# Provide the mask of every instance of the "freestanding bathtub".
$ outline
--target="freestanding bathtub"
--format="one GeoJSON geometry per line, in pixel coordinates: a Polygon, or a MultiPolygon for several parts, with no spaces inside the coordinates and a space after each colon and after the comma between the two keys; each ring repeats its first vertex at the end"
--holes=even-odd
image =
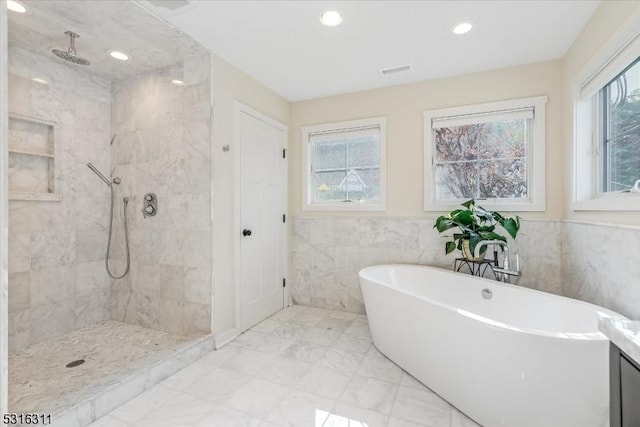
{"type": "Polygon", "coordinates": [[[608,340],[597,330],[598,317],[624,317],[595,305],[563,297],[432,267],[404,265],[380,265],[360,270],[360,280],[374,344],[384,354],[436,393],[484,427],[604,427],[609,425],[608,340]]]}

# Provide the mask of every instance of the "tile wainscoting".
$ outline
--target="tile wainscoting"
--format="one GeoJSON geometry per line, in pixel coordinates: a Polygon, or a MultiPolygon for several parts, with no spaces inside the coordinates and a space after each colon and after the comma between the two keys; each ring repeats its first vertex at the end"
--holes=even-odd
{"type": "MultiPolygon", "coordinates": [[[[444,254],[444,240],[433,228],[434,221],[429,219],[389,217],[343,218],[321,218],[295,217],[292,222],[290,243],[291,247],[290,277],[291,291],[294,303],[361,313],[365,311],[358,279],[358,270],[368,266],[387,263],[406,263],[451,268],[454,256],[444,254]]],[[[557,220],[534,221],[523,221],[517,242],[512,242],[511,251],[520,255],[522,275],[516,283],[532,288],[563,295],[561,272],[561,222],[557,220]]]]}
{"type": "Polygon", "coordinates": [[[618,312],[632,319],[640,319],[640,286],[637,281],[640,276],[640,264],[636,263],[635,251],[640,248],[640,227],[563,221],[562,226],[562,261],[563,295],[596,304],[618,312]]]}
{"type": "MultiPolygon", "coordinates": [[[[387,263],[408,263],[452,268],[453,255],[444,256],[444,241],[433,228],[433,220],[417,218],[370,217],[366,218],[321,218],[295,217],[291,226],[291,252],[290,275],[291,291],[294,303],[363,313],[364,307],[357,274],[360,269],[371,265],[387,263]]],[[[640,319],[640,286],[635,285],[640,274],[640,265],[632,261],[632,251],[640,246],[640,227],[555,220],[524,220],[517,242],[511,242],[511,251],[520,254],[522,275],[516,283],[528,287],[590,302],[618,312],[632,319],[640,319]]]]}

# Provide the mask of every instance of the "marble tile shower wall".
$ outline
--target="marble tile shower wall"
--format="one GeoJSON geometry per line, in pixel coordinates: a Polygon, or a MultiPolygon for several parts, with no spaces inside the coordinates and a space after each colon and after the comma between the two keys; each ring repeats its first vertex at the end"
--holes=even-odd
{"type": "MultiPolygon", "coordinates": [[[[414,218],[371,217],[361,218],[318,218],[296,217],[292,222],[290,239],[291,245],[290,279],[292,286],[292,296],[295,303],[355,312],[364,312],[363,300],[358,281],[358,271],[367,266],[385,263],[409,263],[452,268],[454,255],[444,256],[444,241],[433,228],[433,220],[414,218]]],[[[562,294],[561,268],[560,221],[524,221],[517,242],[512,242],[512,251],[521,255],[523,273],[517,282],[525,286],[558,294],[562,294]]]]}
{"type": "Polygon", "coordinates": [[[9,201],[9,344],[12,351],[22,347],[108,319],[109,281],[104,269],[107,216],[109,203],[107,187],[86,168],[86,162],[93,162],[99,169],[107,171],[110,165],[109,143],[111,112],[111,91],[110,82],[79,69],[68,66],[52,58],[44,57],[16,47],[9,51],[9,103],[11,112],[44,118],[60,123],[61,151],[59,160],[62,167],[62,200],[57,202],[31,201],[9,201]],[[33,82],[34,77],[44,78],[49,84],[33,82]]]}
{"type": "Polygon", "coordinates": [[[637,261],[640,247],[640,227],[593,224],[565,221],[562,227],[562,264],[564,288],[563,293],[567,296],[596,304],[616,311],[632,319],[640,319],[640,285],[638,281],[640,274],[640,265],[637,261]]]}
{"type": "MultiPolygon", "coordinates": [[[[112,319],[167,332],[184,334],[207,333],[211,331],[211,199],[210,142],[211,138],[210,105],[210,58],[204,54],[180,64],[146,73],[113,84],[112,123],[116,139],[112,147],[112,173],[122,179],[118,194],[118,224],[122,224],[122,197],[127,196],[130,200],[128,209],[131,256],[131,272],[125,279],[112,281],[110,306],[112,319]],[[158,215],[144,219],[141,212],[143,196],[147,193],[155,193],[158,198],[158,215]],[[184,86],[172,85],[172,79],[184,80],[184,86]]],[[[116,230],[118,237],[115,241],[114,266],[118,273],[123,271],[122,229],[120,225],[116,230]]]]}

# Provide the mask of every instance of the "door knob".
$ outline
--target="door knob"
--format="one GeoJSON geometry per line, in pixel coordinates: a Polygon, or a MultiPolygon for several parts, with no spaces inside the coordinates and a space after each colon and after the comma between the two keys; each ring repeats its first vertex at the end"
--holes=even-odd
{"type": "Polygon", "coordinates": [[[251,236],[252,232],[250,229],[244,229],[242,232],[243,236],[251,236]]]}

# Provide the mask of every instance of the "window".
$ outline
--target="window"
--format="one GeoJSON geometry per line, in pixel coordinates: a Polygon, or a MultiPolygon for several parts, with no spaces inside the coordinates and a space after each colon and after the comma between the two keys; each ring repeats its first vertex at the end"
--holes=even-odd
{"type": "Polygon", "coordinates": [[[640,194],[634,186],[640,178],[640,30],[629,20],[629,24],[621,26],[606,44],[601,48],[575,77],[572,84],[573,96],[573,155],[572,210],[640,210],[640,194]]]}
{"type": "Polygon", "coordinates": [[[305,172],[304,199],[304,208],[311,210],[385,210],[385,160],[386,118],[370,119],[328,124],[324,125],[304,127],[302,131],[303,144],[305,151],[303,155],[305,172]]]}
{"type": "Polygon", "coordinates": [[[636,181],[640,180],[640,57],[621,73],[599,91],[598,97],[598,113],[600,126],[598,138],[599,152],[599,160],[600,192],[628,191],[634,187],[636,181]]]}
{"type": "Polygon", "coordinates": [[[518,100],[454,108],[425,112],[425,210],[447,210],[470,198],[482,200],[484,204],[491,204],[497,209],[508,209],[524,211],[544,210],[544,129],[546,96],[518,100]]]}

